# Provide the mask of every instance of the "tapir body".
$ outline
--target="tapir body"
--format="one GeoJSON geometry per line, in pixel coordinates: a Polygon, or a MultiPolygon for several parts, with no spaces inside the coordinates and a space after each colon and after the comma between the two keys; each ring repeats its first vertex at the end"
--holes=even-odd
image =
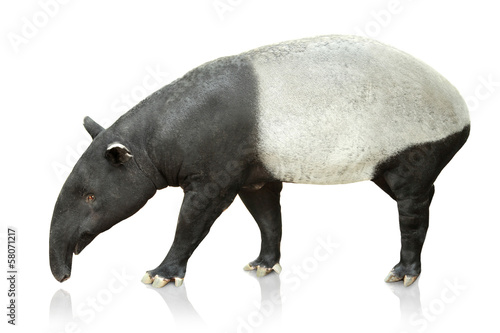
{"type": "Polygon", "coordinates": [[[142,281],[160,287],[173,280],[179,285],[184,277],[188,259],[218,217],[238,195],[257,222],[262,236],[261,253],[245,269],[256,269],[260,277],[274,270],[279,272],[281,229],[280,193],[283,182],[314,184],[339,184],[371,180],[392,197],[398,205],[402,244],[400,260],[385,280],[389,282],[403,280],[406,286],[412,284],[421,272],[420,255],[428,225],[428,212],[434,191],[434,181],[444,167],[468,139],[470,123],[466,104],[454,87],[433,69],[406,53],[372,40],[353,36],[324,36],[266,46],[239,55],[221,58],[198,67],[150,96],[116,121],[110,128],[104,129],[87,117],[83,123],[93,138],[93,142],[77,163],[61,191],[54,210],[50,238],[50,258],[53,275],[61,282],[70,277],[73,252],[77,254],[100,233],[139,210],[158,190],[170,186],[181,186],[185,193],[173,244],[164,261],[155,269],[147,272],[142,281]]]}

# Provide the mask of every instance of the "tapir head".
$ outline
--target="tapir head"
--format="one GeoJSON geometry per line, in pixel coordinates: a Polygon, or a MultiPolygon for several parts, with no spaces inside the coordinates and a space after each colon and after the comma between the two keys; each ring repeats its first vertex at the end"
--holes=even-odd
{"type": "Polygon", "coordinates": [[[70,277],[72,264],[73,253],[78,254],[100,233],[107,230],[117,223],[129,217],[139,210],[156,193],[156,188],[139,167],[134,156],[134,147],[124,141],[112,128],[105,130],[87,116],[84,121],[84,126],[94,140],[78,161],[63,186],[55,205],[51,225],[49,251],[51,269],[54,276],[58,281],[62,282],[70,277]]]}

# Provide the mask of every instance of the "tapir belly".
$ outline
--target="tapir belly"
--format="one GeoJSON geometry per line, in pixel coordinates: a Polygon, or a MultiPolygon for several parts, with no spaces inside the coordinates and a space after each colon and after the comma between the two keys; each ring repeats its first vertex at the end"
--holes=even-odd
{"type": "Polygon", "coordinates": [[[257,115],[258,149],[262,163],[275,178],[287,182],[319,184],[340,184],[372,179],[378,165],[407,148],[416,145],[440,140],[462,130],[469,122],[466,105],[454,87],[429,66],[404,53],[379,43],[354,37],[326,37],[321,39],[284,44],[258,49],[251,54],[254,69],[258,84],[258,108],[257,115]]]}

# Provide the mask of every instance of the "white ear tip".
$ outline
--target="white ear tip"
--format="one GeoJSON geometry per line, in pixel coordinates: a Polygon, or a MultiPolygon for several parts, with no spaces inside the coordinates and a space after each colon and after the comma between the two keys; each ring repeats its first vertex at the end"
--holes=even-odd
{"type": "Polygon", "coordinates": [[[119,148],[124,149],[128,151],[128,150],[123,144],[116,142],[109,144],[107,148],[107,150],[109,150],[115,148],[119,148]]]}
{"type": "Polygon", "coordinates": [[[110,144],[109,144],[106,151],[106,157],[112,164],[117,165],[123,164],[132,158],[133,156],[127,147],[122,144],[118,142],[114,142],[110,144]]]}

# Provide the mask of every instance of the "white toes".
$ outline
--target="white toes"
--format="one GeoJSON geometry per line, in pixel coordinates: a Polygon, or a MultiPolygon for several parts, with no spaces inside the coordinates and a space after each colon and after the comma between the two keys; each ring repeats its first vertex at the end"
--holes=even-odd
{"type": "Polygon", "coordinates": [[[152,283],[154,279],[148,274],[150,273],[146,273],[142,279],[141,282],[145,284],[150,284],[152,283]]]}
{"type": "Polygon", "coordinates": [[[395,282],[403,280],[403,277],[400,277],[395,274],[393,270],[391,270],[384,280],[384,281],[388,283],[393,282],[395,282]]]}
{"type": "Polygon", "coordinates": [[[262,277],[267,275],[273,271],[274,271],[278,274],[280,274],[282,270],[281,264],[277,263],[271,268],[260,266],[252,266],[251,264],[247,264],[243,269],[246,271],[258,270],[256,272],[256,276],[258,277],[262,277]]]}
{"type": "Polygon", "coordinates": [[[278,263],[277,263],[272,267],[272,271],[273,270],[278,274],[280,274],[282,270],[282,268],[280,264],[278,263]]]}
{"type": "Polygon", "coordinates": [[[395,274],[394,270],[391,270],[385,279],[385,282],[389,282],[387,283],[394,282],[403,281],[404,286],[407,287],[411,285],[415,282],[418,277],[418,275],[414,276],[410,275],[405,275],[402,277],[395,274]]]}
{"type": "Polygon", "coordinates": [[[175,277],[177,278],[174,278],[176,288],[177,287],[178,287],[182,286],[183,282],[183,280],[185,279],[181,278],[175,277]]]}
{"type": "Polygon", "coordinates": [[[174,281],[176,287],[178,287],[182,286],[184,279],[185,278],[180,278],[176,277],[172,279],[166,279],[158,275],[154,276],[156,277],[151,277],[150,273],[146,273],[142,279],[141,281],[146,284],[152,284],[152,287],[157,288],[161,288],[163,287],[171,281],[174,281]]]}
{"type": "Polygon", "coordinates": [[[254,266],[250,266],[252,265],[249,264],[245,265],[243,269],[246,271],[251,271],[256,269],[256,267],[254,266]]]}
{"type": "Polygon", "coordinates": [[[411,285],[415,282],[418,277],[418,275],[416,276],[405,275],[404,280],[404,286],[407,287],[411,285]]]}
{"type": "Polygon", "coordinates": [[[257,266],[257,270],[256,275],[258,277],[262,277],[268,274],[271,270],[271,269],[259,266],[257,266]]]}
{"type": "Polygon", "coordinates": [[[152,286],[155,288],[161,288],[165,286],[170,280],[168,279],[163,278],[157,275],[154,278],[154,280],[152,286]]]}

